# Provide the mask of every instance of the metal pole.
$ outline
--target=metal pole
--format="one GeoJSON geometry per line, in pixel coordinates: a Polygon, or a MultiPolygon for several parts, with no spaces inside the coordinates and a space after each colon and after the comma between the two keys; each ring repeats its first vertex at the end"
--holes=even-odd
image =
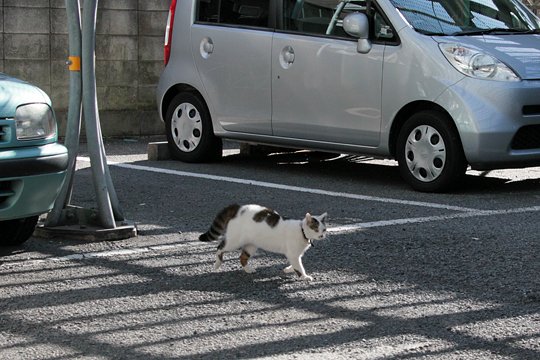
{"type": "Polygon", "coordinates": [[[66,0],[66,6],[69,35],[69,58],[68,62],[70,73],[70,94],[66,130],[65,146],[68,148],[68,167],[65,181],[53,208],[46,220],[45,226],[51,227],[59,225],[63,209],[69,204],[72,192],[76,161],[79,148],[80,133],[81,127],[81,94],[82,90],[81,73],[81,38],[80,5],[79,0],[66,0]]]}
{"type": "Polygon", "coordinates": [[[81,25],[80,0],[65,0],[68,18],[69,42],[70,95],[66,133],[66,146],[68,150],[68,169],[65,181],[55,204],[44,225],[36,227],[34,236],[49,238],[59,236],[68,236],[75,239],[88,240],[118,240],[137,236],[137,228],[124,219],[107,163],[98,109],[97,98],[95,68],[96,24],[98,0],[84,0],[82,21],[81,25]],[[70,206],[77,157],[78,153],[81,128],[81,102],[85,120],[88,153],[90,157],[92,176],[98,210],[70,206]]]}
{"type": "MultiPolygon", "coordinates": [[[[106,182],[111,202],[113,214],[116,221],[124,221],[125,219],[123,213],[112,179],[108,166],[106,166],[105,169],[106,182]]],[[[101,149],[103,158],[106,159],[106,155],[104,145],[101,141],[101,149]]],[[[102,139],[101,127],[98,122],[99,130],[99,138],[102,139]]]]}
{"type": "Polygon", "coordinates": [[[99,122],[95,72],[95,38],[97,7],[98,0],[85,0],[83,8],[82,37],[82,68],[83,90],[83,108],[85,120],[88,150],[91,162],[91,166],[98,207],[98,215],[102,226],[109,229],[116,228],[116,226],[107,184],[107,165],[104,153],[99,122]]]}

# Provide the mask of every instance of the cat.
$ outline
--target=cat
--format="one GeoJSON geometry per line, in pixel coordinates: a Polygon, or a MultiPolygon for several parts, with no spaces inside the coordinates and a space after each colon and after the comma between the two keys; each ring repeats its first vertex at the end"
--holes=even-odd
{"type": "Polygon", "coordinates": [[[273,210],[262,206],[253,204],[241,206],[237,204],[233,204],[220,211],[207,232],[200,235],[199,240],[205,242],[221,239],[216,255],[215,268],[219,268],[223,262],[223,256],[225,252],[241,249],[240,262],[243,268],[248,273],[256,272],[248,263],[249,258],[253,256],[258,248],[268,251],[285,255],[290,263],[283,271],[287,273],[295,272],[303,280],[312,281],[312,277],[306,274],[301,258],[305,252],[313,245],[312,240],[323,240],[326,235],[326,223],[327,213],[317,216],[312,216],[308,212],[302,220],[285,219],[273,210]]]}

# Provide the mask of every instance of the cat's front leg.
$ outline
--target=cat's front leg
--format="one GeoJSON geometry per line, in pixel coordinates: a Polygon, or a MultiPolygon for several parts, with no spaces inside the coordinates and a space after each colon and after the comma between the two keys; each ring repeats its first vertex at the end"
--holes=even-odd
{"type": "Polygon", "coordinates": [[[291,273],[295,272],[295,271],[292,265],[291,265],[287,266],[287,267],[283,269],[283,272],[287,273],[291,273]]]}
{"type": "Polygon", "coordinates": [[[307,275],[303,266],[301,259],[301,257],[290,259],[289,260],[291,264],[290,267],[293,270],[289,270],[289,266],[283,270],[286,272],[296,272],[296,273],[300,278],[300,280],[304,280],[311,281],[314,279],[311,276],[307,275]]]}

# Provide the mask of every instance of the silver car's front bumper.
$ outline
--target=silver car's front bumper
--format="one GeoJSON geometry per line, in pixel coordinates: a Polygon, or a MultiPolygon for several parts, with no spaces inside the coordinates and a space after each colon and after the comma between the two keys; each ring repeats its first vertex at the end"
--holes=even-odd
{"type": "Polygon", "coordinates": [[[501,82],[466,78],[450,87],[437,99],[438,103],[448,111],[456,123],[461,139],[466,158],[473,168],[486,169],[540,165],[540,81],[501,82]]]}

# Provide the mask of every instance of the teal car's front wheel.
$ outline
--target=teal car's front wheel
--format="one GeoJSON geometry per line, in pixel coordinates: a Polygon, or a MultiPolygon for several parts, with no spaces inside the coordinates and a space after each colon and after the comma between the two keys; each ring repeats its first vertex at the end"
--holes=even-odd
{"type": "Polygon", "coordinates": [[[0,246],[14,246],[19,245],[25,242],[33,233],[39,217],[37,216],[30,217],[19,219],[3,221],[0,221],[0,246]]]}

